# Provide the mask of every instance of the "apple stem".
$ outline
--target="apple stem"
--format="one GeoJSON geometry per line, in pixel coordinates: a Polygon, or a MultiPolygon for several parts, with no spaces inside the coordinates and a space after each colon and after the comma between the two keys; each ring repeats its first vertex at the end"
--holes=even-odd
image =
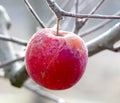
{"type": "Polygon", "coordinates": [[[57,27],[57,37],[59,32],[59,28],[60,22],[59,24],[60,20],[61,19],[57,18],[57,23],[56,21],[57,27]]]}

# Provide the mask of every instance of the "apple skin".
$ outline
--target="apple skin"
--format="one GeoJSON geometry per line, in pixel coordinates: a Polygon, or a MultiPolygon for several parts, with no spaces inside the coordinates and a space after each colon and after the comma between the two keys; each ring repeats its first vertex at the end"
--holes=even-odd
{"type": "Polygon", "coordinates": [[[80,37],[75,34],[74,33],[60,30],[59,31],[58,35],[56,35],[56,29],[49,28],[45,28],[40,31],[36,32],[32,37],[28,43],[26,50],[25,60],[28,73],[33,80],[37,83],[45,88],[53,90],[63,90],[69,88],[73,86],[79,81],[83,74],[86,68],[88,57],[88,52],[84,42],[80,37]]]}

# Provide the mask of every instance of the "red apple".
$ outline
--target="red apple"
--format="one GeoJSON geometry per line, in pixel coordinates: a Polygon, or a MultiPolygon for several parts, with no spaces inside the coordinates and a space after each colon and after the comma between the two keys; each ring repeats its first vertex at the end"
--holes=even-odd
{"type": "Polygon", "coordinates": [[[58,35],[55,34],[57,33],[56,29],[49,28],[45,28],[38,32],[33,35],[28,44],[26,50],[26,56],[25,60],[26,62],[26,66],[28,73],[34,81],[40,85],[46,88],[54,90],[61,90],[69,88],[76,84],[80,79],[84,72],[86,67],[88,56],[87,48],[86,47],[84,42],[80,37],[75,34],[74,33],[60,30],[59,31],[58,35]]]}

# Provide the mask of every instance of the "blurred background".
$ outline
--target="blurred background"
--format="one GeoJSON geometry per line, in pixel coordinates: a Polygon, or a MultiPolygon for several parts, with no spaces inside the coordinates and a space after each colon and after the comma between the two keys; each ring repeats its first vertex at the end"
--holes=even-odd
{"type": "MultiPolygon", "coordinates": [[[[52,93],[61,97],[70,103],[120,103],[120,53],[115,53],[107,50],[102,52],[101,52],[89,58],[88,63],[85,74],[83,76],[79,83],[73,87],[67,90],[61,91],[47,91],[52,93]]],[[[38,23],[34,18],[26,7],[23,0],[0,0],[0,5],[4,6],[6,9],[11,19],[12,25],[9,31],[9,33],[11,36],[20,38],[25,40],[29,40],[29,38],[33,35],[36,30],[38,23]]],[[[8,80],[1,78],[0,79],[0,103],[32,103],[55,103],[44,98],[40,97],[24,88],[16,88],[12,86],[11,85],[8,80]]],[[[29,0],[31,4],[41,19],[45,24],[46,25],[48,25],[51,18],[54,14],[50,11],[45,1],[46,0],[29,0]]],[[[96,13],[109,15],[107,14],[114,14],[120,10],[120,1],[118,0],[105,0],[105,1],[100,8],[96,13]]],[[[94,38],[107,30],[115,24],[120,21],[120,20],[113,20],[113,21],[105,26],[99,30],[83,38],[86,42],[94,38]]],[[[87,2],[83,5],[79,6],[81,10],[80,13],[89,13],[92,8],[101,0],[85,0],[87,2]]],[[[76,21],[72,18],[63,18],[65,19],[61,21],[61,29],[65,30],[72,31],[74,26],[74,21],[76,21]]],[[[104,20],[96,19],[89,19],[89,20],[85,26],[81,29],[80,33],[98,24],[104,20]]],[[[70,1],[64,9],[65,10],[74,12],[74,0],[70,0],[70,1]]],[[[66,0],[54,0],[60,5],[62,5],[65,1],[66,0]]],[[[49,27],[52,27],[57,22],[54,20],[49,27]]],[[[18,45],[16,46],[14,45],[16,52],[18,52],[18,45]]],[[[81,5],[84,0],[81,0],[81,5]]]]}

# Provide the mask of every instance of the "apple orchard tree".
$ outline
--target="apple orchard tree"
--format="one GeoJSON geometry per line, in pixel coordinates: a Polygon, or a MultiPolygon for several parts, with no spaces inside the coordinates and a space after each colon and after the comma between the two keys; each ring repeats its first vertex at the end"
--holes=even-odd
{"type": "MultiPolygon", "coordinates": [[[[23,86],[31,91],[32,91],[41,96],[54,101],[58,103],[65,103],[66,101],[59,97],[48,92],[44,90],[39,89],[39,86],[31,80],[30,80],[28,75],[26,71],[26,67],[24,61],[25,56],[21,57],[21,56],[16,57],[16,56],[13,51],[14,51],[12,47],[12,43],[15,43],[22,46],[26,47],[27,43],[27,41],[12,37],[12,39],[10,36],[8,32],[8,28],[9,29],[11,24],[10,19],[7,13],[7,12],[3,6],[0,6],[0,53],[0,63],[1,61],[0,69],[3,70],[3,74],[0,75],[0,77],[3,77],[9,79],[12,85],[16,87],[23,87],[23,86]]],[[[65,0],[63,4],[60,7],[55,0],[45,0],[53,14],[52,18],[49,20],[48,24],[44,24],[44,23],[38,16],[28,1],[29,0],[24,0],[24,2],[28,8],[39,24],[39,28],[38,29],[50,27],[52,23],[56,20],[56,25],[57,23],[56,27],[59,33],[59,28],[60,22],[64,17],[69,18],[74,18],[75,22],[73,28],[72,27],[72,32],[73,32],[82,38],[86,37],[92,33],[100,29],[112,21],[116,19],[119,20],[120,18],[120,12],[118,12],[112,15],[106,15],[96,14],[96,12],[101,6],[105,1],[106,0],[99,0],[99,1],[96,5],[90,12],[89,14],[81,14],[79,8],[86,4],[87,0],[75,0],[74,11],[74,13],[72,7],[71,10],[69,12],[64,10],[65,7],[70,0],[65,0]],[[101,23],[87,30],[80,32],[80,31],[85,25],[90,18],[94,19],[98,19],[103,20],[101,23]]],[[[88,49],[88,55],[89,57],[94,55],[102,51],[107,49],[117,53],[118,52],[120,51],[120,45],[114,46],[120,39],[120,23],[118,23],[114,25],[105,32],[98,36],[93,39],[90,40],[85,43],[88,49]]],[[[69,21],[65,21],[68,19],[65,19],[64,22],[71,22],[69,21]]],[[[62,24],[60,28],[64,28],[63,26],[62,24]]]]}

